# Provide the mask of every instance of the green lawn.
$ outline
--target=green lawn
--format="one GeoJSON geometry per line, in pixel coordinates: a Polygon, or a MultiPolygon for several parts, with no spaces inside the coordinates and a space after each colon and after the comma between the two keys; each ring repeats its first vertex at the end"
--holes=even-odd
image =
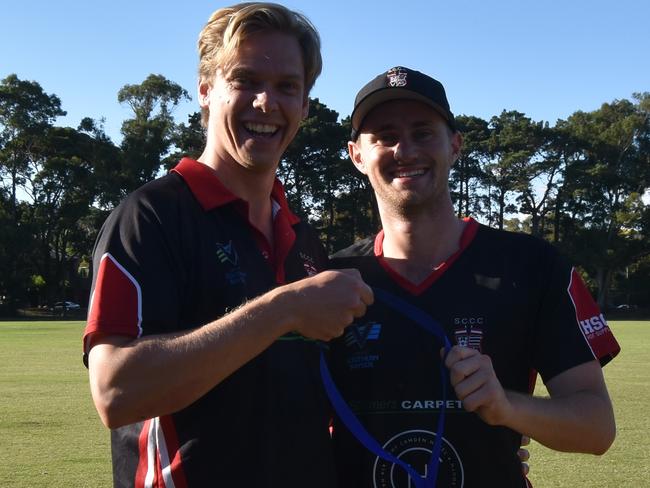
{"type": "MultiPolygon", "coordinates": [[[[650,454],[648,438],[650,434],[650,352],[650,321],[614,321],[609,323],[622,348],[618,357],[603,369],[615,410],[617,425],[617,438],[608,452],[602,456],[560,453],[553,451],[533,442],[531,446],[531,469],[530,478],[535,488],[558,487],[587,487],[591,488],[612,487],[635,487],[650,486],[650,454]]],[[[545,388],[538,386],[537,393],[545,394],[545,388]]]]}
{"type": "MultiPolygon", "coordinates": [[[[91,402],[86,371],[81,362],[81,338],[83,322],[0,322],[0,487],[111,487],[111,474],[108,431],[102,426],[91,402]]],[[[650,433],[650,376],[648,360],[650,348],[650,322],[611,322],[611,326],[623,348],[618,358],[604,369],[617,414],[618,436],[609,452],[600,457],[552,452],[537,444],[531,446],[531,478],[536,488],[557,487],[609,487],[648,486],[650,478],[650,461],[647,438],[650,433]]]]}
{"type": "Polygon", "coordinates": [[[0,322],[0,487],[112,487],[109,440],[109,433],[100,422],[91,401],[86,370],[82,364],[81,349],[82,322],[49,321],[45,322],[0,322]]]}

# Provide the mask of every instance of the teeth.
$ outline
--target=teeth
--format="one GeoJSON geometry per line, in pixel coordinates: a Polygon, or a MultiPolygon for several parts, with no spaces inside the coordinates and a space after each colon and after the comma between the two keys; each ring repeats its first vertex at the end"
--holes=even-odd
{"type": "Polygon", "coordinates": [[[276,132],[279,126],[266,124],[250,123],[244,123],[245,128],[251,132],[263,134],[272,134],[276,132]]]}
{"type": "Polygon", "coordinates": [[[408,177],[417,176],[424,174],[425,171],[422,169],[417,169],[419,170],[399,171],[396,173],[396,177],[400,178],[404,177],[408,177]]]}

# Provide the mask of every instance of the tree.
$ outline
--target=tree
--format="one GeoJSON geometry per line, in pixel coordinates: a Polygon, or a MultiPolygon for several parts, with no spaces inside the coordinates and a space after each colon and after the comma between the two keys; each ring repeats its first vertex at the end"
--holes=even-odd
{"type": "Polygon", "coordinates": [[[171,146],[176,127],[172,113],[181,101],[190,99],[188,92],[177,84],[160,75],[151,74],[141,84],[124,86],[118,93],[118,102],[129,105],[133,112],[133,117],[123,122],[121,131],[123,138],[121,146],[124,156],[124,161],[121,173],[123,196],[155,177],[160,169],[161,163],[171,146]]]}
{"type": "Polygon", "coordinates": [[[14,271],[12,261],[13,257],[12,248],[12,242],[13,232],[8,231],[13,227],[11,212],[11,205],[8,193],[4,188],[0,187],[0,316],[7,311],[3,310],[7,307],[6,302],[12,286],[11,278],[14,271]]]}
{"type": "Polygon", "coordinates": [[[58,116],[62,116],[66,114],[61,108],[60,99],[55,95],[49,95],[45,93],[37,82],[21,80],[14,73],[0,82],[0,175],[4,181],[8,177],[10,184],[10,195],[12,211],[16,220],[17,196],[17,189],[29,179],[32,147],[38,138],[42,136],[58,116]]]}
{"type": "Polygon", "coordinates": [[[478,117],[470,116],[458,116],[456,120],[457,125],[463,136],[461,155],[452,168],[450,176],[450,189],[456,208],[457,216],[462,217],[472,215],[479,216],[482,212],[483,203],[481,185],[487,179],[483,169],[489,161],[488,144],[490,133],[488,122],[478,117]]]}
{"type": "Polygon", "coordinates": [[[554,198],[557,193],[557,187],[562,175],[563,161],[561,156],[562,152],[558,148],[557,138],[555,129],[550,129],[548,125],[536,124],[528,135],[532,147],[535,147],[535,154],[528,162],[515,186],[515,190],[519,193],[517,200],[520,204],[518,211],[522,214],[530,216],[530,234],[540,237],[544,237],[546,233],[546,217],[552,213],[554,204],[554,198]]]}
{"type": "Polygon", "coordinates": [[[571,140],[572,153],[567,167],[562,190],[564,197],[561,210],[564,215],[563,245],[584,267],[595,275],[598,289],[598,302],[601,307],[608,306],[608,293],[614,274],[650,252],[650,244],[645,223],[648,210],[641,197],[650,186],[650,169],[647,150],[650,133],[650,119],[648,111],[648,94],[638,95],[636,104],[628,100],[616,100],[602,105],[600,109],[592,112],[576,112],[562,125],[571,140]]]}
{"type": "MultiPolygon", "coordinates": [[[[336,251],[348,246],[360,239],[376,233],[380,227],[380,219],[375,195],[367,177],[358,171],[348,156],[346,142],[344,142],[344,148],[341,153],[341,158],[337,161],[338,169],[334,175],[337,182],[337,188],[334,197],[334,217],[330,225],[329,252],[336,251]]],[[[347,117],[340,122],[343,129],[344,141],[348,140],[351,129],[351,117],[347,117]]]]}
{"type": "Polygon", "coordinates": [[[355,240],[376,230],[378,222],[372,191],[367,182],[356,170],[347,158],[347,142],[350,132],[349,118],[340,123],[337,112],[330,109],[316,98],[310,101],[310,109],[308,118],[304,120],[296,137],[287,150],[280,165],[278,173],[284,183],[290,205],[304,217],[309,219],[320,231],[327,249],[331,252],[350,244],[355,240]]]}
{"type": "Polygon", "coordinates": [[[497,208],[497,214],[493,215],[490,208],[489,221],[500,229],[503,229],[505,213],[513,213],[517,209],[508,199],[509,194],[515,192],[521,192],[531,184],[536,172],[532,163],[535,157],[539,155],[542,142],[541,132],[543,128],[543,123],[534,122],[522,113],[515,111],[504,111],[499,116],[492,117],[490,124],[490,136],[488,142],[488,148],[491,161],[485,167],[486,179],[490,188],[490,196],[492,201],[493,190],[497,208]]]}
{"type": "Polygon", "coordinates": [[[84,226],[91,211],[91,207],[97,196],[97,188],[93,165],[96,141],[89,135],[70,128],[53,127],[49,130],[42,147],[37,148],[40,155],[39,168],[32,181],[32,196],[33,202],[30,208],[30,218],[38,245],[38,251],[34,259],[38,273],[44,279],[45,296],[51,301],[63,298],[61,294],[69,295],[72,291],[70,284],[75,281],[78,264],[81,258],[90,254],[97,229],[84,226]]]}
{"type": "Polygon", "coordinates": [[[181,158],[186,156],[196,159],[199,157],[206,145],[206,135],[205,130],[201,125],[201,112],[196,112],[188,116],[188,121],[187,125],[183,123],[177,125],[171,136],[171,143],[176,150],[165,158],[163,162],[165,168],[169,170],[175,166],[181,158]]]}
{"type": "Polygon", "coordinates": [[[124,196],[123,180],[120,176],[121,170],[124,165],[124,156],[120,147],[116,146],[106,134],[103,127],[103,119],[98,121],[85,117],[79,124],[77,131],[90,137],[87,157],[92,166],[93,179],[95,187],[95,202],[101,209],[110,209],[116,206],[124,196]]]}
{"type": "Polygon", "coordinates": [[[19,202],[18,189],[29,191],[31,179],[38,157],[34,148],[41,144],[52,124],[58,116],[65,115],[58,96],[45,93],[40,85],[33,81],[22,81],[13,73],[0,82],[0,176],[1,180],[0,191],[3,196],[4,217],[7,224],[2,226],[2,236],[0,240],[6,246],[2,257],[5,261],[0,266],[4,274],[0,282],[0,295],[8,297],[2,301],[8,301],[14,306],[24,298],[29,281],[29,271],[30,265],[28,252],[32,244],[30,229],[31,224],[26,220],[24,213],[30,207],[19,202]]]}

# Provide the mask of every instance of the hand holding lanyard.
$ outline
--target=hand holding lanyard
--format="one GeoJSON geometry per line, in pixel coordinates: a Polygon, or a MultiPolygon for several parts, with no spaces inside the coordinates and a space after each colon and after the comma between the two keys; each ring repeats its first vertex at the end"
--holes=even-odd
{"type": "MultiPolygon", "coordinates": [[[[367,431],[342,397],[335,384],[328,369],[323,350],[321,348],[320,363],[321,376],[327,394],[340,419],[352,434],[370,451],[377,456],[387,461],[398,465],[407,471],[417,488],[434,488],[436,483],[444,427],[445,407],[447,396],[447,374],[443,358],[440,370],[442,390],[442,405],[438,419],[437,432],[428,467],[426,479],[422,477],[411,465],[399,459],[384,449],[367,431]]],[[[450,342],[441,326],[423,311],[394,295],[378,288],[373,288],[375,298],[396,311],[406,316],[416,324],[440,339],[444,344],[445,358],[451,348],[450,342]]]]}

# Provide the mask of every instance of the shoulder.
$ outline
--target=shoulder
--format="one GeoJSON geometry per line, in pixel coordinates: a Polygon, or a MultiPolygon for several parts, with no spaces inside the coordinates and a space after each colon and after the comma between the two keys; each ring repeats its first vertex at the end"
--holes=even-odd
{"type": "Polygon", "coordinates": [[[126,197],[121,205],[128,207],[151,207],[155,209],[159,207],[163,207],[174,204],[192,193],[183,179],[176,173],[171,172],[155,180],[149,182],[139,188],[126,197]]]}
{"type": "Polygon", "coordinates": [[[112,212],[106,223],[117,223],[124,220],[129,221],[139,220],[156,221],[165,220],[177,213],[180,207],[184,207],[193,200],[189,189],[181,177],[175,173],[170,173],[140,187],[128,195],[112,212]]]}
{"type": "Polygon", "coordinates": [[[144,185],[130,194],[112,211],[103,224],[97,237],[94,253],[112,252],[120,256],[123,252],[136,253],[136,249],[144,249],[146,253],[151,251],[151,243],[156,243],[154,247],[161,248],[172,243],[176,245],[183,241],[190,241],[195,229],[200,228],[202,211],[200,205],[180,176],[175,173],[171,173],[144,185]]]}
{"type": "Polygon", "coordinates": [[[536,289],[543,290],[550,286],[554,287],[570,279],[571,271],[571,265],[553,244],[532,235],[495,229],[481,225],[473,241],[466,250],[466,258],[472,272],[487,276],[500,276],[520,285],[528,284],[521,289],[536,289]]]}
{"type": "Polygon", "coordinates": [[[371,236],[356,242],[350,246],[334,253],[331,257],[336,259],[350,257],[373,255],[374,253],[374,248],[375,236],[371,236]]]}
{"type": "Polygon", "coordinates": [[[477,234],[479,236],[486,242],[498,244],[503,244],[517,246],[516,245],[530,247],[545,246],[549,244],[542,239],[529,234],[496,229],[483,224],[479,224],[479,230],[477,234]]]}
{"type": "Polygon", "coordinates": [[[486,252],[493,256],[506,256],[513,260],[521,260],[529,262],[534,262],[540,259],[556,259],[559,255],[558,250],[550,243],[538,237],[523,233],[494,229],[485,225],[480,224],[475,241],[476,246],[482,253],[486,252]]]}
{"type": "Polygon", "coordinates": [[[330,256],[330,266],[337,269],[346,268],[358,268],[362,267],[362,263],[370,258],[374,258],[374,245],[375,237],[372,236],[356,242],[348,247],[338,251],[330,256]]]}

